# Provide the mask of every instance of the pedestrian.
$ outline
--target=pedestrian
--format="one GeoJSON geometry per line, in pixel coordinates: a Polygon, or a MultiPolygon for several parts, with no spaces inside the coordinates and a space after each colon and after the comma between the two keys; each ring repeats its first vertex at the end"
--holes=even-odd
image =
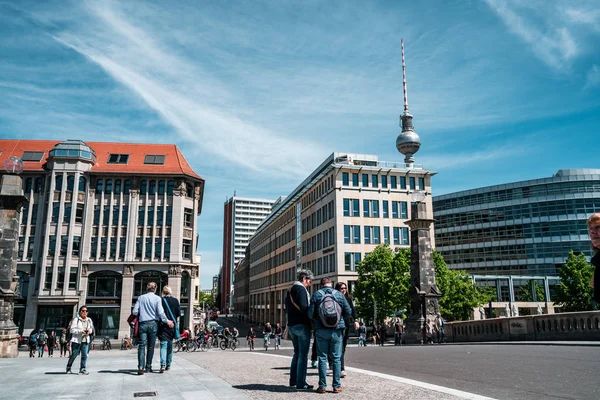
{"type": "Polygon", "coordinates": [[[281,338],[283,331],[281,326],[279,322],[278,321],[274,330],[275,338],[275,348],[277,351],[280,347],[281,342],[281,338]]]}
{"type": "Polygon", "coordinates": [[[67,356],[68,348],[67,329],[63,329],[61,333],[61,335],[59,339],[60,349],[60,357],[67,356]]]}
{"type": "Polygon", "coordinates": [[[437,334],[437,342],[442,344],[445,340],[445,322],[442,317],[440,312],[438,312],[434,322],[435,328],[435,330],[437,334]]]}
{"type": "Polygon", "coordinates": [[[346,377],[345,366],[345,353],[351,327],[354,326],[354,330],[358,330],[359,326],[358,322],[355,317],[357,317],[352,298],[348,291],[346,282],[339,282],[335,284],[335,289],[341,292],[345,297],[351,309],[351,316],[345,319],[345,327],[343,337],[342,349],[341,364],[341,378],[346,377]]]}
{"type": "Polygon", "coordinates": [[[48,337],[45,331],[44,330],[40,330],[37,336],[38,356],[39,357],[43,357],[45,347],[47,343],[47,339],[48,337]]]}
{"type": "Polygon", "coordinates": [[[433,344],[433,337],[434,323],[428,318],[426,322],[426,327],[425,325],[426,333],[426,343],[431,344],[433,344]]]}
{"type": "Polygon", "coordinates": [[[387,327],[384,323],[379,326],[379,339],[378,337],[379,344],[380,346],[384,346],[385,342],[387,339],[387,327]]]}
{"type": "MultiPolygon", "coordinates": [[[[173,339],[179,339],[179,334],[175,326],[177,326],[177,319],[181,312],[179,301],[171,295],[173,290],[168,286],[164,286],[162,290],[162,304],[163,308],[166,312],[167,317],[173,321],[175,325],[171,327],[167,324],[161,322],[158,328],[158,338],[160,342],[160,368],[159,373],[164,373],[165,371],[169,371],[172,363],[173,347],[173,339]]],[[[199,325],[196,325],[195,330],[199,333],[199,325]]]]}
{"type": "Polygon", "coordinates": [[[372,334],[373,344],[376,345],[378,344],[379,333],[380,329],[376,324],[377,323],[373,322],[372,330],[372,334]]]}
{"type": "Polygon", "coordinates": [[[154,282],[149,282],[146,287],[147,293],[138,297],[132,313],[138,317],[139,323],[138,333],[139,337],[138,350],[138,375],[142,375],[146,372],[152,372],[152,364],[154,352],[154,348],[158,331],[158,321],[161,321],[173,329],[174,323],[166,317],[162,303],[162,299],[156,295],[157,284],[154,282]]]}
{"type": "Polygon", "coordinates": [[[599,282],[600,276],[600,213],[593,213],[587,221],[588,230],[594,254],[591,260],[591,264],[596,268],[589,285],[594,289],[594,293],[593,300],[598,303],[600,300],[600,280],[599,282]]]}
{"type": "Polygon", "coordinates": [[[308,350],[310,346],[311,328],[311,321],[308,314],[308,310],[310,305],[310,296],[308,290],[312,281],[313,275],[310,270],[300,269],[297,274],[297,280],[288,291],[286,297],[286,306],[288,330],[291,336],[294,352],[290,367],[290,374],[289,385],[294,386],[299,390],[311,390],[315,387],[306,383],[308,350]]]}
{"type": "Polygon", "coordinates": [[[70,346],[71,344],[71,353],[66,368],[66,373],[71,373],[71,368],[73,363],[79,354],[81,353],[80,367],[79,374],[88,375],[87,369],[87,361],[90,344],[92,343],[94,334],[94,326],[91,318],[88,318],[88,310],[86,306],[83,306],[79,308],[78,316],[72,319],[69,325],[69,331],[71,335],[70,346]]]}
{"type": "Polygon", "coordinates": [[[359,340],[358,344],[360,348],[360,346],[366,347],[366,336],[367,330],[366,332],[366,327],[364,324],[364,322],[360,322],[359,331],[358,329],[359,336],[359,340]]]}
{"type": "Polygon", "coordinates": [[[53,330],[52,332],[51,330],[50,334],[47,339],[48,355],[49,357],[53,357],[53,353],[54,349],[57,344],[57,339],[53,330]]]}
{"type": "Polygon", "coordinates": [[[394,326],[395,334],[395,338],[394,345],[400,345],[402,344],[403,324],[401,317],[397,317],[394,326]]]}
{"type": "Polygon", "coordinates": [[[330,278],[325,277],[321,279],[321,289],[314,293],[310,301],[309,314],[313,320],[314,327],[316,332],[317,346],[317,350],[319,362],[318,370],[319,374],[319,380],[317,393],[326,393],[326,388],[327,362],[328,354],[332,359],[333,380],[332,384],[334,393],[342,392],[342,388],[340,380],[341,376],[341,360],[343,344],[343,332],[346,326],[345,319],[352,317],[352,311],[345,296],[340,292],[333,288],[333,284],[330,278]]]}
{"type": "Polygon", "coordinates": [[[38,331],[34,330],[30,333],[28,347],[29,345],[29,357],[31,358],[35,358],[35,352],[37,348],[37,332],[38,331]]]}

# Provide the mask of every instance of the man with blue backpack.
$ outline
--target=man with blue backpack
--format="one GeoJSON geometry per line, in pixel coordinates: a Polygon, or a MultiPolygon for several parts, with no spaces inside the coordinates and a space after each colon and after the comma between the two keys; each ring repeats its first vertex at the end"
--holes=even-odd
{"type": "Polygon", "coordinates": [[[342,392],[341,381],[341,361],[343,338],[343,331],[345,327],[344,319],[351,317],[352,311],[344,295],[339,291],[333,289],[333,283],[330,278],[325,277],[320,280],[322,288],[313,294],[310,304],[308,315],[313,319],[316,336],[319,379],[317,393],[326,393],[327,358],[328,354],[332,361],[333,377],[333,392],[336,393],[342,392]]]}

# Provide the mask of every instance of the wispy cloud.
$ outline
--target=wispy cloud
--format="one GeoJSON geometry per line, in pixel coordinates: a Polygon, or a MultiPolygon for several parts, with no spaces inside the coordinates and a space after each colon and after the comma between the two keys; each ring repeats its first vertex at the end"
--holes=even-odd
{"type": "Polygon", "coordinates": [[[575,9],[571,8],[565,10],[565,14],[569,20],[577,24],[585,25],[591,27],[595,32],[600,32],[600,10],[596,9],[575,9]]]}
{"type": "Polygon", "coordinates": [[[586,79],[586,83],[584,87],[584,89],[588,89],[596,87],[600,85],[600,68],[595,63],[590,69],[587,74],[586,79]]]}
{"type": "Polygon", "coordinates": [[[568,27],[551,27],[548,29],[533,22],[527,18],[526,13],[519,14],[517,3],[504,0],[486,0],[486,2],[499,16],[510,31],[518,36],[531,47],[536,56],[549,66],[557,70],[569,65],[565,63],[575,58],[579,53],[578,45],[568,27]]]}

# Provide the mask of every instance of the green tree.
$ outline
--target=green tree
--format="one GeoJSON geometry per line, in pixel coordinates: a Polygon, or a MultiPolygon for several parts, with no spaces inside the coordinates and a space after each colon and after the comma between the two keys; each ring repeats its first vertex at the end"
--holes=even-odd
{"type": "Polygon", "coordinates": [[[532,284],[536,295],[536,301],[540,302],[545,301],[544,288],[540,283],[534,280],[530,280],[524,285],[520,286],[517,295],[518,301],[533,302],[533,297],[531,288],[532,284]]]}
{"type": "MultiPolygon", "coordinates": [[[[354,293],[357,304],[357,312],[359,316],[367,320],[372,320],[374,313],[374,301],[377,306],[377,322],[381,322],[385,317],[392,316],[395,311],[406,310],[410,311],[410,298],[409,294],[410,280],[410,266],[411,254],[410,249],[399,249],[395,252],[386,245],[380,245],[373,252],[366,256],[357,268],[358,278],[354,293]]],[[[473,284],[469,275],[463,271],[449,270],[440,253],[433,251],[433,257],[436,273],[436,282],[442,294],[439,303],[441,312],[445,318],[453,320],[461,320],[469,318],[474,308],[489,301],[494,296],[492,288],[480,288],[473,284]]]]}
{"type": "Polygon", "coordinates": [[[556,303],[559,303],[563,311],[568,312],[592,310],[593,288],[590,287],[590,282],[594,272],[594,267],[587,262],[583,254],[575,254],[571,250],[565,264],[558,270],[560,282],[556,299],[556,303]]]}
{"type": "Polygon", "coordinates": [[[212,294],[201,292],[199,294],[198,304],[202,307],[204,304],[208,310],[214,306],[213,298],[212,294]]]}

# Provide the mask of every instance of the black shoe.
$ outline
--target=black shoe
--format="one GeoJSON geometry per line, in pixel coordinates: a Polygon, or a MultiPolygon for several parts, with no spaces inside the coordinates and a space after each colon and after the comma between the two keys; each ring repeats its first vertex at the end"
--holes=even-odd
{"type": "Polygon", "coordinates": [[[166,371],[169,371],[170,369],[170,365],[167,365],[165,368],[166,371]]]}
{"type": "Polygon", "coordinates": [[[145,371],[147,373],[153,373],[153,372],[152,368],[146,368],[145,371]]]}
{"type": "Polygon", "coordinates": [[[314,389],[314,385],[310,385],[306,384],[305,385],[301,387],[297,387],[297,390],[312,390],[314,389]]]}
{"type": "Polygon", "coordinates": [[[71,372],[71,367],[67,366],[66,369],[66,374],[70,374],[71,372]]]}
{"type": "Polygon", "coordinates": [[[161,374],[165,372],[165,367],[162,367],[162,365],[159,371],[160,375],[161,374]]]}
{"type": "Polygon", "coordinates": [[[142,369],[138,369],[138,373],[136,374],[140,375],[144,375],[144,370],[142,369]]]}

